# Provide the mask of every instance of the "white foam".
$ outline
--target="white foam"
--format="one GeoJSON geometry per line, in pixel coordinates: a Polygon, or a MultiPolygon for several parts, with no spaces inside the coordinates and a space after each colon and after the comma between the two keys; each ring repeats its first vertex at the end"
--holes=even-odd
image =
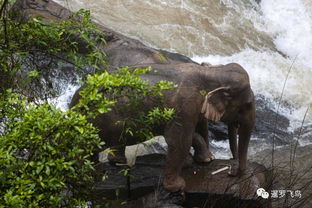
{"type": "Polygon", "coordinates": [[[80,86],[81,85],[77,85],[69,84],[66,88],[61,94],[61,95],[51,100],[49,100],[49,103],[53,104],[58,108],[63,111],[64,111],[68,110],[68,106],[72,97],[76,91],[80,86]]]}
{"type": "MultiPolygon", "coordinates": [[[[292,131],[300,126],[307,110],[309,107],[305,120],[304,125],[312,125],[312,98],[311,94],[312,84],[312,14],[312,3],[305,0],[294,0],[290,1],[278,0],[262,0],[260,6],[262,14],[256,18],[254,11],[250,11],[244,10],[243,15],[252,15],[251,21],[253,21],[255,27],[260,31],[264,31],[271,36],[277,49],[289,57],[285,57],[278,53],[268,49],[260,51],[249,49],[244,49],[237,53],[227,56],[211,55],[199,57],[194,57],[193,60],[200,63],[205,61],[214,64],[223,64],[231,62],[236,62],[242,65],[248,71],[250,78],[252,87],[256,94],[261,94],[272,101],[275,110],[279,109],[279,112],[288,117],[291,121],[289,131],[292,131]],[[276,101],[280,98],[285,80],[289,71],[290,71],[283,94],[282,101],[289,103],[293,107],[287,108],[278,108],[278,104],[276,101]]],[[[236,10],[238,9],[236,3],[223,0],[226,5],[236,10]]],[[[226,27],[226,23],[222,26],[226,27]]]]}
{"type": "Polygon", "coordinates": [[[212,154],[218,159],[227,159],[232,158],[232,155],[229,146],[229,141],[225,140],[223,140],[219,141],[213,140],[210,141],[211,150],[212,154]]]}
{"type": "MultiPolygon", "coordinates": [[[[282,91],[288,72],[290,71],[289,77],[287,79],[286,86],[283,94],[282,101],[286,102],[292,105],[295,108],[286,109],[280,108],[280,112],[290,118],[292,122],[292,127],[297,127],[301,122],[304,116],[305,110],[312,102],[312,98],[309,90],[312,89],[312,81],[311,83],[312,72],[309,68],[297,61],[292,65],[292,60],[285,58],[276,52],[266,51],[257,51],[250,49],[246,49],[238,53],[228,56],[211,55],[204,57],[192,57],[193,60],[199,63],[204,62],[208,62],[212,64],[224,64],[234,62],[238,63],[245,68],[249,75],[252,88],[256,94],[261,94],[272,101],[280,98],[282,91]]],[[[306,118],[309,122],[312,118],[310,111],[306,118]]],[[[277,105],[276,102],[271,104],[277,105]]]]}
{"type": "Polygon", "coordinates": [[[265,24],[268,33],[270,33],[274,38],[274,42],[277,48],[284,53],[293,58],[297,56],[300,61],[307,66],[312,66],[312,35],[312,14],[304,4],[301,0],[293,0],[289,1],[281,0],[262,0],[260,5],[262,10],[265,24]]]}

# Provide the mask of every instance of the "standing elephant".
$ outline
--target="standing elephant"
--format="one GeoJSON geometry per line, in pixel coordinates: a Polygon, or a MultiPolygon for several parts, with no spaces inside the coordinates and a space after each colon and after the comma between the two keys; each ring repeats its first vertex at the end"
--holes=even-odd
{"type": "MultiPolygon", "coordinates": [[[[194,160],[201,162],[209,162],[213,157],[209,150],[208,139],[207,119],[217,122],[221,121],[227,123],[229,127],[230,146],[235,160],[238,156],[239,165],[237,169],[232,169],[229,175],[239,175],[243,174],[246,168],[248,146],[251,134],[255,121],[255,109],[253,93],[250,86],[248,74],[240,65],[233,63],[222,66],[213,67],[203,66],[192,63],[176,63],[172,64],[151,64],[153,70],[146,74],[142,75],[142,79],[148,80],[152,85],[161,80],[173,81],[179,86],[176,88],[165,92],[165,101],[166,107],[174,108],[176,112],[173,119],[159,129],[155,134],[163,134],[168,145],[168,152],[166,158],[166,164],[164,172],[164,179],[163,184],[166,189],[173,192],[185,188],[185,181],[180,175],[181,169],[187,162],[189,158],[189,150],[192,145],[195,150],[194,160]],[[236,136],[238,132],[239,138],[238,151],[237,149],[236,136]]],[[[120,140],[116,139],[121,137],[123,130],[122,122],[115,123],[123,120],[127,115],[121,115],[113,111],[101,115],[91,122],[100,129],[100,136],[106,143],[109,146],[117,147],[119,154],[116,155],[117,160],[124,156],[124,144],[120,144],[120,140]]],[[[76,91],[70,106],[75,105],[79,99],[79,95],[76,91]]],[[[128,145],[136,142],[134,138],[130,137],[126,139],[128,145]]]]}

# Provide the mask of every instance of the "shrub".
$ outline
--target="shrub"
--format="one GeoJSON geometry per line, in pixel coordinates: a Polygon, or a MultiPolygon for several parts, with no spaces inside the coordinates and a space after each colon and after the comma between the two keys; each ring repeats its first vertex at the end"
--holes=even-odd
{"type": "Polygon", "coordinates": [[[72,14],[67,20],[58,21],[46,20],[39,16],[20,17],[18,9],[10,9],[10,3],[15,1],[0,0],[0,93],[4,93],[6,89],[11,89],[22,94],[27,95],[27,99],[36,101],[53,97],[62,89],[54,79],[60,80],[60,78],[67,80],[72,79],[74,73],[67,68],[76,69],[75,73],[82,75],[91,71],[101,71],[106,64],[105,53],[101,50],[101,46],[106,42],[96,26],[91,20],[89,11],[81,10],[72,14]]]}
{"type": "Polygon", "coordinates": [[[73,111],[63,112],[48,104],[44,104],[38,107],[30,104],[23,100],[17,99],[16,95],[9,94],[8,99],[4,99],[0,102],[2,105],[14,101],[17,107],[20,103],[27,104],[17,108],[18,119],[13,119],[14,112],[7,113],[7,125],[10,127],[0,139],[0,207],[65,207],[69,206],[80,205],[87,200],[87,193],[92,187],[93,182],[92,173],[94,170],[90,158],[95,150],[100,147],[100,140],[97,134],[97,130],[87,121],[86,117],[73,111]]]}
{"type": "Polygon", "coordinates": [[[158,125],[163,124],[169,121],[175,113],[174,109],[166,107],[164,102],[163,91],[175,88],[177,85],[171,82],[165,81],[160,81],[153,85],[149,85],[148,81],[142,80],[140,76],[152,71],[152,67],[144,68],[139,68],[131,69],[127,67],[122,67],[115,73],[102,72],[101,74],[89,75],[84,88],[80,92],[81,99],[80,99],[78,104],[72,109],[90,117],[88,118],[94,118],[100,114],[104,113],[113,109],[121,115],[128,115],[123,120],[117,122],[124,122],[124,133],[137,138],[142,142],[153,137],[153,129],[158,125]],[[153,104],[145,106],[143,101],[147,99],[153,104]]]}

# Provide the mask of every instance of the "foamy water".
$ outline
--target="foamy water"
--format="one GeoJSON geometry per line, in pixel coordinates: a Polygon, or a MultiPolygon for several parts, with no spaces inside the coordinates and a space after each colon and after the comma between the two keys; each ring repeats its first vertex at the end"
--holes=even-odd
{"type": "MultiPolygon", "coordinates": [[[[247,49],[230,56],[225,56],[213,55],[202,57],[193,57],[193,60],[199,63],[204,62],[208,62],[212,64],[221,64],[233,62],[239,63],[241,65],[246,69],[249,74],[251,84],[255,94],[261,94],[270,100],[275,107],[276,111],[279,107],[279,112],[289,118],[291,122],[291,130],[299,127],[304,116],[306,110],[312,102],[310,91],[312,85],[311,80],[312,76],[312,72],[301,63],[298,63],[298,60],[293,60],[286,58],[275,52],[267,51],[260,52],[251,49],[247,49]],[[291,108],[283,108],[278,106],[278,101],[282,95],[282,101],[291,105],[291,108]],[[307,69],[306,71],[300,70],[304,68],[307,69]],[[287,81],[286,79],[288,72],[289,74],[287,81]],[[286,88],[283,90],[284,83],[286,88]]],[[[310,110],[307,118],[307,122],[311,122],[311,112],[310,110]]]]}
{"type": "Polygon", "coordinates": [[[76,91],[79,89],[80,85],[76,84],[78,85],[69,84],[63,91],[60,96],[54,99],[49,101],[51,103],[55,105],[55,106],[63,111],[64,111],[68,110],[69,104],[71,99],[76,91]]]}
{"type": "MultiPolygon", "coordinates": [[[[261,94],[270,99],[278,110],[278,103],[272,101],[277,100],[283,95],[282,100],[293,106],[287,109],[281,108],[279,112],[287,116],[291,122],[290,131],[300,126],[307,110],[309,108],[306,120],[306,124],[311,124],[312,120],[312,109],[310,108],[312,101],[311,91],[312,87],[312,19],[311,2],[307,1],[294,0],[290,1],[276,0],[262,0],[260,5],[258,17],[251,19],[253,21],[255,28],[265,31],[272,39],[275,47],[279,52],[265,48],[261,50],[255,50],[248,47],[240,51],[229,56],[216,55],[200,56],[193,57],[193,60],[200,63],[205,61],[214,64],[222,64],[230,62],[236,62],[242,65],[248,72],[250,76],[252,86],[256,94],[261,94]],[[285,88],[283,92],[282,91],[285,83],[285,88]]],[[[250,17],[255,16],[252,9],[250,17]]],[[[232,6],[234,2],[230,1],[232,6]]]]}
{"type": "MultiPolygon", "coordinates": [[[[300,126],[305,113],[312,102],[311,90],[312,82],[312,2],[308,0],[262,0],[259,5],[253,0],[246,1],[236,0],[205,1],[187,0],[155,0],[151,1],[141,0],[91,0],[59,0],[57,1],[75,11],[81,8],[89,9],[96,20],[105,26],[141,41],[147,45],[180,53],[192,57],[195,62],[209,62],[213,64],[225,64],[231,62],[236,62],[240,64],[248,71],[252,87],[256,94],[261,94],[271,101],[276,110],[289,118],[291,122],[290,132],[300,126]],[[280,107],[278,101],[285,83],[285,89],[283,93],[282,102],[289,105],[280,107]]],[[[312,107],[310,107],[304,125],[312,124],[312,107]]],[[[306,143],[312,140],[307,139],[306,143]]]]}
{"type": "Polygon", "coordinates": [[[274,37],[274,41],[276,48],[286,54],[292,58],[297,57],[298,61],[306,66],[311,67],[312,65],[312,53],[311,55],[312,47],[312,11],[308,6],[311,2],[306,5],[304,1],[298,0],[285,1],[283,0],[265,0],[261,2],[261,7],[265,23],[266,31],[271,34],[272,37],[274,37]]]}

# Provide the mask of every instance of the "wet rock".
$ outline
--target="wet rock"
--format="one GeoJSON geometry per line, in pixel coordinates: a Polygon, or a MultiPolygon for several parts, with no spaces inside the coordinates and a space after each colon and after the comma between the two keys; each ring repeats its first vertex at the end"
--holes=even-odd
{"type": "Polygon", "coordinates": [[[145,195],[151,192],[159,187],[161,183],[162,173],[165,161],[165,155],[159,154],[151,154],[149,155],[139,156],[136,160],[135,166],[122,165],[118,166],[111,165],[107,162],[97,164],[96,169],[97,176],[96,179],[98,181],[96,186],[94,195],[96,198],[101,195],[107,198],[112,199],[117,199],[116,190],[119,189],[119,198],[130,199],[137,198],[145,195]],[[107,176],[106,180],[102,180],[103,176],[107,176]]]}
{"type": "Polygon", "coordinates": [[[288,132],[289,122],[290,124],[289,119],[288,119],[284,116],[280,114],[276,113],[273,106],[270,106],[270,102],[260,95],[256,96],[256,124],[253,133],[257,138],[265,138],[269,141],[271,141],[274,136],[275,138],[276,145],[282,145],[289,144],[292,135],[288,132]]]}
{"type": "Polygon", "coordinates": [[[31,15],[38,15],[43,17],[47,20],[56,20],[65,19],[69,17],[72,12],[51,0],[18,0],[14,5],[13,9],[14,9],[19,12],[20,12],[20,18],[22,22],[27,20],[27,18],[31,15]]]}
{"type": "Polygon", "coordinates": [[[228,138],[228,128],[226,124],[221,122],[217,123],[212,121],[208,121],[209,134],[209,138],[215,140],[219,141],[222,140],[227,140],[228,138]]]}
{"type": "MultiPolygon", "coordinates": [[[[193,164],[193,167],[182,170],[182,175],[186,182],[186,187],[184,192],[172,193],[163,190],[162,185],[162,174],[165,162],[165,155],[157,154],[151,154],[138,157],[134,166],[130,168],[127,177],[117,174],[127,167],[118,167],[110,168],[108,163],[101,164],[97,167],[97,171],[100,175],[106,173],[108,178],[104,181],[100,181],[97,183],[93,197],[100,199],[104,197],[114,199],[113,195],[116,189],[120,189],[119,199],[130,200],[124,207],[203,207],[210,207],[214,205],[217,207],[232,207],[233,203],[248,207],[261,207],[266,206],[266,201],[261,200],[256,196],[256,191],[259,187],[267,189],[270,184],[268,177],[269,173],[265,167],[257,163],[249,163],[246,175],[240,178],[227,176],[227,170],[214,175],[210,173],[221,168],[228,166],[234,167],[236,165],[234,160],[215,160],[208,164],[193,164]],[[113,186],[116,182],[116,187],[113,186]]],[[[102,200],[94,200],[99,202],[102,200]]]]}
{"type": "Polygon", "coordinates": [[[127,204],[126,208],[183,208],[183,203],[185,199],[185,196],[184,192],[180,191],[179,192],[171,193],[165,190],[161,187],[160,188],[151,193],[136,200],[131,201],[127,204]]]}
{"type": "MultiPolygon", "coordinates": [[[[257,95],[255,99],[256,105],[256,122],[255,127],[253,131],[252,136],[257,138],[264,139],[267,141],[271,142],[274,136],[276,145],[283,145],[288,144],[291,140],[292,136],[288,129],[290,123],[289,119],[273,110],[275,108],[269,104],[272,103],[267,100],[261,95],[257,95]]],[[[208,122],[209,131],[209,135],[211,139],[218,140],[224,140],[228,139],[228,132],[227,127],[224,123],[220,123],[208,122]]]]}
{"type": "Polygon", "coordinates": [[[212,172],[228,166],[233,167],[236,165],[234,160],[215,160],[206,165],[195,165],[191,168],[185,169],[182,173],[182,175],[186,181],[186,186],[185,191],[186,197],[184,206],[189,207],[233,207],[233,204],[238,205],[235,207],[260,207],[269,206],[265,200],[259,199],[256,193],[257,189],[261,187],[265,189],[269,188],[270,182],[268,179],[268,170],[263,166],[253,162],[248,164],[246,175],[242,176],[241,178],[228,176],[227,172],[228,170],[212,175],[212,172]]]}
{"type": "MultiPolygon", "coordinates": [[[[294,197],[288,196],[289,197],[273,198],[272,201],[272,207],[276,208],[281,207],[312,208],[312,185],[311,181],[312,175],[311,167],[312,161],[312,144],[304,146],[294,144],[275,149],[274,152],[274,158],[273,162],[274,166],[274,177],[275,179],[273,184],[271,190],[287,190],[294,191],[298,190],[301,194],[301,196],[294,197]]],[[[267,166],[268,167],[272,166],[272,150],[264,150],[252,156],[252,160],[259,162],[267,166]]]]}

